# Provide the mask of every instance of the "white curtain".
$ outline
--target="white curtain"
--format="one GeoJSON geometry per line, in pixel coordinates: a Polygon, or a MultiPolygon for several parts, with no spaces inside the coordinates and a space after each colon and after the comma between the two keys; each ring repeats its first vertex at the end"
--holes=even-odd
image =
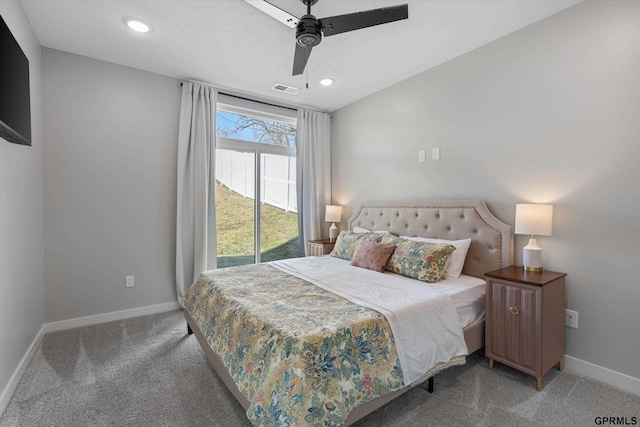
{"type": "Polygon", "coordinates": [[[309,240],[320,239],[322,235],[322,227],[325,223],[324,218],[325,206],[331,204],[331,176],[330,153],[330,118],[329,114],[312,110],[299,108],[297,118],[296,160],[297,164],[297,190],[299,231],[302,253],[307,254],[307,244],[309,240]]]}
{"type": "Polygon", "coordinates": [[[189,287],[202,272],[216,267],[215,175],[216,129],[216,101],[217,93],[215,89],[195,83],[185,82],[182,87],[182,99],[179,128],[177,178],[177,221],[176,244],[176,286],[178,299],[182,298],[189,287]]]}

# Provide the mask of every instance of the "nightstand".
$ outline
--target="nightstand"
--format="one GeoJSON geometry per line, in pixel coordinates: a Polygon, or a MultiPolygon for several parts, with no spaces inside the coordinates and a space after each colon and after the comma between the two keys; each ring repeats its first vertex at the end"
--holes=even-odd
{"type": "Polygon", "coordinates": [[[494,360],[536,377],[536,389],[541,392],[542,376],[556,364],[561,371],[565,347],[565,274],[551,271],[527,272],[520,266],[511,266],[485,273],[486,283],[485,353],[489,360],[489,368],[493,369],[494,360]]]}
{"type": "Polygon", "coordinates": [[[325,240],[310,240],[308,243],[308,256],[320,256],[329,254],[333,249],[335,245],[335,241],[325,240]]]}

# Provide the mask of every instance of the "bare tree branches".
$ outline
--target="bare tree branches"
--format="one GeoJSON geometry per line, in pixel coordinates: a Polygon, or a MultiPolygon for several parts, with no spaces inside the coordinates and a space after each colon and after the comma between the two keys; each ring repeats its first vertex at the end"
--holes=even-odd
{"type": "Polygon", "coordinates": [[[296,147],[296,130],[295,126],[282,122],[254,117],[227,113],[223,117],[217,116],[225,121],[221,126],[217,126],[217,135],[225,137],[246,140],[268,144],[292,147],[296,147]]]}

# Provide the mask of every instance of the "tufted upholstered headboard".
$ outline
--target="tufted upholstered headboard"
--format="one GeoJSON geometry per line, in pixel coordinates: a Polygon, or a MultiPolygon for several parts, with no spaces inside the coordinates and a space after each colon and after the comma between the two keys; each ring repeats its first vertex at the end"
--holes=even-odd
{"type": "Polygon", "coordinates": [[[483,273],[513,264],[513,228],[495,217],[482,200],[428,200],[424,201],[378,202],[363,202],[348,222],[349,230],[356,226],[378,231],[387,231],[402,236],[416,236],[451,240],[472,239],[463,270],[464,274],[485,279],[483,273]]]}

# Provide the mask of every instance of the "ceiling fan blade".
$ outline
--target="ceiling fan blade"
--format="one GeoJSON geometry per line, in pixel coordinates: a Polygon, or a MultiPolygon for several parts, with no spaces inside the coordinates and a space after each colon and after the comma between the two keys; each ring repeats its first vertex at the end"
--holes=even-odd
{"type": "Polygon", "coordinates": [[[305,68],[312,49],[312,47],[303,47],[296,43],[295,54],[294,53],[293,75],[299,75],[303,73],[305,68]]]}
{"type": "Polygon", "coordinates": [[[395,6],[365,11],[319,19],[324,36],[329,36],[355,30],[401,20],[408,18],[408,4],[395,6]]]}
{"type": "Polygon", "coordinates": [[[295,28],[298,22],[298,18],[281,9],[265,0],[243,0],[247,3],[263,12],[288,26],[291,28],[295,28]]]}

